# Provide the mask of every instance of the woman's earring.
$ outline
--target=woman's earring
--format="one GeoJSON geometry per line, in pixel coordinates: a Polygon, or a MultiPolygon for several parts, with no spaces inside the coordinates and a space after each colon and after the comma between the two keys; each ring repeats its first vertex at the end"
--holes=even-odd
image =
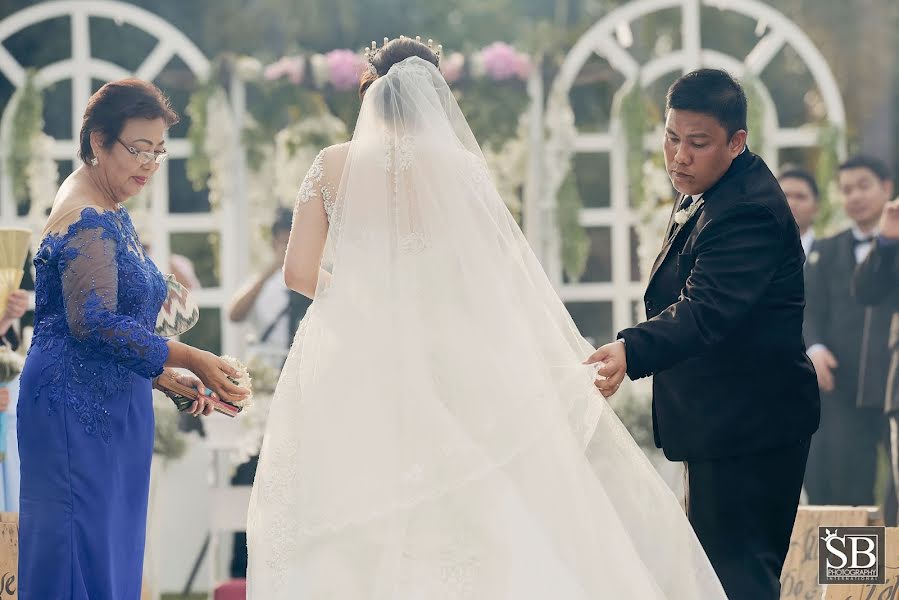
{"type": "Polygon", "coordinates": [[[95,157],[90,160],[90,164],[93,166],[97,166],[99,162],[97,157],[95,157]]]}

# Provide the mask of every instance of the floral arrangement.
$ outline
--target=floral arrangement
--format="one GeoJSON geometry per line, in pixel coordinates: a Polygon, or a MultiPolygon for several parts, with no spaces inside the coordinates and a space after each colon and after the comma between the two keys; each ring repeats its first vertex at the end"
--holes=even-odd
{"type": "Polygon", "coordinates": [[[477,76],[486,76],[495,81],[502,81],[514,79],[525,81],[530,75],[532,67],[530,57],[516,50],[509,44],[502,42],[494,42],[473,56],[472,75],[477,76]]]}
{"type": "Polygon", "coordinates": [[[10,147],[7,154],[6,163],[11,178],[14,197],[18,200],[29,198],[27,170],[33,151],[32,145],[35,138],[41,133],[43,126],[43,97],[35,81],[35,70],[29,70],[26,74],[24,85],[17,91],[12,101],[16,103],[10,134],[10,147]]]}
{"type": "MultiPolygon", "coordinates": [[[[339,91],[353,90],[358,85],[359,77],[367,65],[362,53],[348,49],[336,49],[324,54],[303,55],[299,54],[284,56],[258,70],[249,68],[241,71],[245,80],[256,80],[260,73],[265,81],[271,82],[285,79],[294,85],[310,84],[314,87],[320,89],[330,86],[339,91]],[[306,77],[311,74],[311,79],[306,77]]],[[[450,53],[442,58],[440,68],[447,82],[452,84],[465,78],[467,67],[470,78],[498,81],[516,80],[527,81],[533,68],[530,56],[517,50],[506,42],[497,41],[467,56],[459,52],[450,53]]]]}

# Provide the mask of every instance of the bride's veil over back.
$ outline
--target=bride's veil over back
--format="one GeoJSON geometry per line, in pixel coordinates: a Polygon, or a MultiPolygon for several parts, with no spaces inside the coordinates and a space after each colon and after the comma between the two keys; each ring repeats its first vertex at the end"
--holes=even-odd
{"type": "Polygon", "coordinates": [[[678,502],[592,385],[593,369],[580,363],[593,350],[577,330],[491,182],[483,156],[446,82],[432,64],[415,56],[397,64],[367,89],[353,138],[336,174],[333,159],[319,165],[336,184],[320,200],[333,206],[322,265],[332,276],[321,278],[314,302],[298,333],[275,394],[250,507],[250,598],[439,599],[725,598],[678,502]],[[593,465],[583,456],[592,437],[593,465]]]}

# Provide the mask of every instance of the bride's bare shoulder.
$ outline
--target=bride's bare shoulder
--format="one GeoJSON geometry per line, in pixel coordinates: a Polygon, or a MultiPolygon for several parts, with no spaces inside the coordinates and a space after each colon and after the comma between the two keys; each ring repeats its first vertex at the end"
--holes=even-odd
{"type": "Polygon", "coordinates": [[[350,150],[351,142],[344,142],[346,143],[337,144],[324,148],[321,153],[322,164],[324,173],[332,176],[339,177],[345,164],[350,150]]]}
{"type": "Polygon", "coordinates": [[[322,154],[326,161],[345,161],[350,149],[352,142],[348,142],[332,145],[327,147],[322,150],[322,154]]]}

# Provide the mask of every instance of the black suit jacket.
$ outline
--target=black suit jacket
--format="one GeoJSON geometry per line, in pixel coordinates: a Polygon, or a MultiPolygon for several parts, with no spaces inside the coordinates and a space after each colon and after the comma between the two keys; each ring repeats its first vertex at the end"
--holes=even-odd
{"type": "Polygon", "coordinates": [[[865,261],[856,268],[854,282],[854,290],[857,300],[866,305],[892,311],[891,324],[889,330],[888,346],[891,354],[889,373],[886,388],[885,409],[887,413],[899,410],[899,244],[883,245],[876,241],[874,246],[865,261]]]}
{"type": "Polygon", "coordinates": [[[835,400],[843,405],[882,409],[884,405],[886,383],[889,366],[888,339],[892,309],[882,306],[864,306],[852,293],[853,277],[857,267],[854,237],[851,230],[845,230],[837,235],[819,240],[815,248],[810,254],[805,273],[806,301],[804,336],[809,347],[815,344],[823,344],[833,353],[839,365],[834,369],[835,390],[831,393],[835,400]]]}
{"type": "Polygon", "coordinates": [[[628,375],[633,379],[653,375],[653,420],[656,443],[670,460],[690,460],[741,455],[789,444],[809,437],[818,428],[820,405],[815,371],[806,355],[802,334],[804,300],[803,257],[799,232],[777,180],[759,157],[747,150],[735,159],[725,175],[703,195],[704,206],[666,242],[654,266],[644,298],[648,321],[618,333],[626,344],[628,375]]]}

